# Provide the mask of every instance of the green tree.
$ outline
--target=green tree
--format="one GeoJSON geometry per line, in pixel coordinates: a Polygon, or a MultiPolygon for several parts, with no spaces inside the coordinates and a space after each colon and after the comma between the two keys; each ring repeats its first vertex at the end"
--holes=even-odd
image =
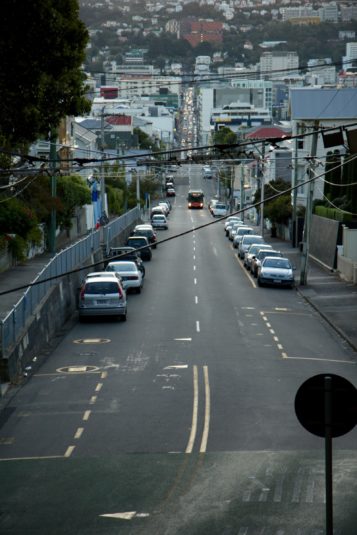
{"type": "MultiPolygon", "coordinates": [[[[153,199],[157,197],[160,191],[161,185],[159,180],[154,177],[154,175],[149,175],[144,178],[140,179],[140,200],[141,206],[144,206],[146,194],[150,195],[150,198],[153,199]]],[[[128,189],[128,196],[129,194],[128,202],[128,207],[131,208],[137,205],[136,192],[136,181],[137,180],[133,179],[128,189]]]]}
{"type": "Polygon", "coordinates": [[[68,115],[79,115],[90,111],[90,104],[85,98],[84,74],[81,69],[85,56],[85,50],[88,40],[88,33],[84,24],[79,18],[78,0],[34,0],[30,2],[19,0],[2,0],[1,5],[0,30],[0,93],[1,97],[0,116],[0,135],[6,138],[9,146],[18,146],[29,143],[42,136],[47,137],[51,128],[56,128],[62,118],[68,115]]]}
{"type": "Polygon", "coordinates": [[[214,133],[213,138],[213,142],[214,144],[225,145],[229,145],[236,144],[238,140],[238,138],[237,134],[227,127],[222,127],[214,133]]]}
{"type": "Polygon", "coordinates": [[[138,144],[140,149],[147,150],[159,151],[160,147],[158,143],[154,140],[147,134],[139,128],[134,128],[133,134],[138,136],[138,144]]]}
{"type": "MultiPolygon", "coordinates": [[[[292,211],[291,200],[291,196],[290,192],[284,193],[283,192],[289,189],[289,184],[281,179],[269,181],[269,183],[264,185],[264,217],[269,219],[273,227],[277,224],[286,224],[291,216],[292,211]],[[277,195],[279,193],[283,193],[279,196],[270,200],[269,199],[277,195]]],[[[254,204],[259,203],[261,198],[260,187],[256,192],[254,198],[254,204]]],[[[257,211],[260,212],[260,206],[257,206],[257,211]]]]}
{"type": "Polygon", "coordinates": [[[75,214],[75,209],[91,202],[91,195],[89,187],[86,184],[81,176],[75,175],[70,176],[65,176],[57,178],[57,196],[59,201],[58,214],[58,224],[64,229],[71,229],[71,219],[75,214]]]}
{"type": "Polygon", "coordinates": [[[125,207],[128,196],[128,190],[125,177],[125,170],[124,166],[116,164],[112,165],[107,164],[105,167],[105,181],[108,204],[108,211],[110,215],[118,216],[125,212],[125,207]]]}
{"type": "Polygon", "coordinates": [[[7,245],[17,260],[24,260],[26,257],[26,251],[29,243],[40,244],[41,233],[38,226],[38,220],[35,212],[21,200],[15,197],[11,197],[6,202],[4,198],[0,204],[0,226],[1,230],[0,241],[0,249],[7,245]]]}

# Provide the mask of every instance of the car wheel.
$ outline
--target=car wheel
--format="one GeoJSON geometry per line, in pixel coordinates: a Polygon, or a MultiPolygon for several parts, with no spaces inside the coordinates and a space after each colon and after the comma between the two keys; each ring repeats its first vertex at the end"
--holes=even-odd
{"type": "Polygon", "coordinates": [[[143,288],[139,287],[137,288],[136,289],[136,293],[139,294],[141,293],[141,289],[143,288]]]}
{"type": "Polygon", "coordinates": [[[257,282],[258,286],[261,287],[262,285],[262,284],[259,278],[258,277],[257,282]]]}
{"type": "Polygon", "coordinates": [[[126,322],[127,318],[127,313],[126,313],[123,315],[119,316],[119,320],[123,322],[126,322]]]}

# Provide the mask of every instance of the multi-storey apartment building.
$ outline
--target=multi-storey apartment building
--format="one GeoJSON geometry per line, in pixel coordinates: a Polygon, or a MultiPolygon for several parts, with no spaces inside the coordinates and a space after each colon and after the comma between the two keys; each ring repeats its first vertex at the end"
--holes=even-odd
{"type": "Polygon", "coordinates": [[[270,80],[281,78],[283,76],[287,76],[295,74],[299,67],[299,58],[296,52],[292,51],[269,51],[262,54],[260,58],[260,75],[261,79],[270,80]]]}
{"type": "MultiPolygon", "coordinates": [[[[199,142],[204,144],[208,142],[212,130],[214,126],[213,121],[217,127],[217,120],[212,121],[211,116],[214,109],[216,114],[215,117],[219,117],[221,111],[233,103],[240,103],[243,107],[240,111],[242,112],[244,108],[248,114],[247,106],[251,106],[250,111],[255,110],[264,110],[264,123],[267,117],[272,117],[273,101],[273,85],[271,81],[240,79],[232,79],[230,84],[218,85],[215,87],[202,87],[199,93],[197,102],[198,114],[198,128],[199,142]]],[[[234,124],[240,124],[241,113],[237,109],[234,113],[231,109],[230,112],[222,115],[234,117],[235,121],[231,121],[231,126],[234,124]]],[[[261,124],[260,120],[255,124],[261,124]]],[[[222,121],[221,126],[225,125],[222,121]]]]}

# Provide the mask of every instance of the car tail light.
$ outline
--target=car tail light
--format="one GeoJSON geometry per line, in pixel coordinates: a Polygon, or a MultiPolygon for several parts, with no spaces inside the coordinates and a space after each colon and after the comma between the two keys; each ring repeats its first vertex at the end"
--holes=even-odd
{"type": "Polygon", "coordinates": [[[121,287],[120,286],[119,284],[118,287],[118,291],[120,300],[121,299],[123,299],[124,295],[121,287]]]}
{"type": "Polygon", "coordinates": [[[83,300],[84,300],[85,290],[85,286],[82,286],[80,293],[80,299],[83,300]]]}

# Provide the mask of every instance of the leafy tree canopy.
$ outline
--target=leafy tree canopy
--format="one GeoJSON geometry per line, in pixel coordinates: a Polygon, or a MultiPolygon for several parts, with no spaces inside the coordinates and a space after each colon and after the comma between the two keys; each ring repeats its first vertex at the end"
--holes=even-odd
{"type": "Polygon", "coordinates": [[[90,103],[84,98],[85,90],[83,83],[85,76],[80,68],[85,58],[85,48],[88,41],[88,31],[78,15],[79,11],[77,0],[34,0],[30,2],[19,0],[2,0],[1,5],[0,30],[0,93],[1,97],[0,116],[0,134],[6,138],[9,145],[13,146],[29,143],[42,136],[48,136],[49,129],[57,127],[63,116],[84,114],[90,110],[90,103]]]}
{"type": "MultiPolygon", "coordinates": [[[[276,179],[264,185],[264,217],[269,219],[273,225],[279,223],[286,224],[290,217],[292,212],[291,200],[291,196],[290,192],[282,193],[289,188],[289,184],[281,179],[276,179]],[[276,196],[279,192],[283,194],[279,196],[276,196]],[[272,200],[268,199],[272,198],[272,200]]],[[[255,194],[254,199],[254,204],[259,203],[260,199],[260,189],[258,189],[255,194]]]]}
{"type": "Polygon", "coordinates": [[[229,145],[236,144],[238,139],[237,134],[227,127],[223,127],[214,133],[213,138],[213,143],[216,144],[220,144],[224,145],[225,144],[229,145]]]}

